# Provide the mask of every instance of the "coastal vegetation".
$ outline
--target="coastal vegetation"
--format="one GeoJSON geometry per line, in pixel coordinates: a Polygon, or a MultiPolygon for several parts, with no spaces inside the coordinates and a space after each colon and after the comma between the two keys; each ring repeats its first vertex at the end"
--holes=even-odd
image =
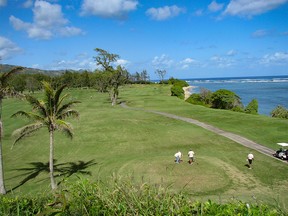
{"type": "Polygon", "coordinates": [[[285,108],[285,107],[278,105],[280,106],[278,106],[274,109],[272,110],[271,115],[273,117],[288,119],[288,109],[285,108]]]}
{"type": "MultiPolygon", "coordinates": [[[[251,114],[258,114],[258,103],[257,99],[253,99],[246,107],[244,107],[241,101],[241,99],[238,95],[231,91],[226,89],[220,89],[214,92],[212,92],[208,89],[202,88],[199,93],[192,93],[186,100],[186,102],[196,105],[200,105],[216,109],[223,109],[251,114]]],[[[174,85],[171,89],[171,92],[173,92],[174,85]]],[[[181,95],[180,98],[182,98],[181,95]]]]}

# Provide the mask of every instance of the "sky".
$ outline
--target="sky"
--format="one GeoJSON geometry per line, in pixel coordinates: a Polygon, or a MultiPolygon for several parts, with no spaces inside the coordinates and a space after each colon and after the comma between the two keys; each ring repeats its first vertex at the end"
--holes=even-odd
{"type": "Polygon", "coordinates": [[[152,79],[157,79],[156,70],[166,70],[165,78],[175,77],[179,79],[225,77],[288,75],[288,0],[0,0],[0,63],[50,70],[66,69],[94,71],[97,67],[94,57],[98,55],[94,48],[104,49],[110,53],[119,55],[119,59],[113,65],[123,65],[131,75],[146,70],[152,79]]]}

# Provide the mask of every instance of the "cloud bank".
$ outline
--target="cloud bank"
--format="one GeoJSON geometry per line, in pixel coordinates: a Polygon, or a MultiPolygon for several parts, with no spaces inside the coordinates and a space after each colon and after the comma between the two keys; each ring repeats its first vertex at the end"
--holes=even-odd
{"type": "Polygon", "coordinates": [[[78,28],[72,26],[68,26],[69,22],[63,15],[61,6],[57,4],[52,4],[45,1],[38,0],[34,2],[33,13],[33,22],[31,23],[22,21],[22,20],[12,15],[10,16],[9,20],[12,25],[14,29],[19,31],[22,30],[27,33],[29,38],[40,39],[50,39],[55,36],[72,36],[76,35],[83,34],[82,30],[78,28]]]}

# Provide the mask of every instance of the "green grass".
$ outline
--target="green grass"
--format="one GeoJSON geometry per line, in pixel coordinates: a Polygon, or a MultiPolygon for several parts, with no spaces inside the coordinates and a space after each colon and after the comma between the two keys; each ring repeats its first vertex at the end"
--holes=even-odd
{"type": "MultiPolygon", "coordinates": [[[[132,176],[134,181],[139,183],[146,182],[151,184],[169,186],[172,191],[184,191],[190,194],[192,200],[205,200],[210,199],[223,202],[233,199],[240,199],[246,202],[267,202],[287,208],[288,199],[287,176],[288,164],[253,151],[255,158],[254,169],[248,170],[246,166],[246,157],[250,150],[230,140],[191,124],[140,110],[129,110],[118,106],[112,107],[107,94],[101,94],[91,90],[67,90],[73,98],[83,102],[74,107],[80,112],[80,120],[71,120],[74,127],[74,139],[70,140],[62,134],[56,133],[55,157],[58,170],[56,179],[58,183],[65,179],[71,182],[75,180],[76,173],[82,173],[92,181],[97,180],[105,181],[110,178],[113,173],[122,176],[132,176]],[[187,152],[191,147],[196,154],[196,163],[191,166],[187,164],[187,152]],[[184,164],[174,164],[174,153],[179,149],[184,155],[184,164]]],[[[244,136],[262,144],[277,149],[276,142],[286,142],[288,138],[288,121],[264,116],[256,116],[222,110],[215,110],[189,104],[175,97],[171,97],[169,87],[156,85],[134,85],[121,88],[119,101],[125,101],[131,107],[168,112],[181,116],[194,118],[218,127],[244,136]]],[[[49,178],[45,164],[49,157],[49,138],[47,130],[43,130],[19,143],[11,150],[12,141],[11,132],[24,124],[26,120],[10,118],[11,114],[19,110],[31,110],[25,102],[12,99],[4,100],[3,107],[4,136],[3,143],[6,189],[14,189],[11,194],[32,194],[37,192],[50,191],[49,178]]]]}

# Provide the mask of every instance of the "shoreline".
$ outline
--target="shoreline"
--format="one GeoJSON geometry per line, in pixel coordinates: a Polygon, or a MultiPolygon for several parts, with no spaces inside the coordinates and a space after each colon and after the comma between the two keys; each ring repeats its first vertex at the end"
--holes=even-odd
{"type": "Polygon", "coordinates": [[[193,89],[197,88],[195,87],[197,86],[186,86],[188,87],[183,87],[184,95],[184,100],[187,100],[190,96],[192,93],[193,89]]]}

